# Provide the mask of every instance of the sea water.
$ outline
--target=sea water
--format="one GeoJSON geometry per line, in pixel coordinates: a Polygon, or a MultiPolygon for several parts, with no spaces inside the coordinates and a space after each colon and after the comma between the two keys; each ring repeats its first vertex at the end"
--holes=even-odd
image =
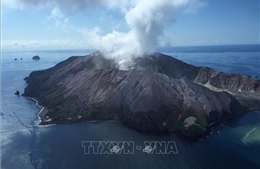
{"type": "MultiPolygon", "coordinates": [[[[231,121],[213,125],[211,134],[198,141],[188,141],[181,138],[175,134],[165,135],[159,135],[141,132],[130,129],[118,122],[100,122],[94,123],[64,124],[44,126],[38,126],[39,121],[38,114],[42,107],[36,105],[34,101],[13,94],[18,90],[22,93],[26,85],[24,79],[32,71],[45,69],[51,67],[70,56],[90,54],[92,50],[72,50],[68,51],[48,51],[14,52],[2,52],[2,81],[1,95],[2,99],[1,110],[1,167],[4,169],[43,169],[47,168],[54,169],[112,168],[129,168],[137,169],[141,168],[164,169],[187,169],[191,168],[204,169],[237,168],[245,168],[256,169],[260,167],[260,112],[251,112],[242,117],[237,118],[231,121]],[[82,142],[88,142],[91,141],[121,141],[132,142],[136,146],[138,145],[141,149],[135,148],[134,153],[130,154],[92,154],[94,153],[86,154],[82,142]],[[145,141],[174,142],[176,146],[177,153],[164,154],[148,153],[143,151],[145,141]],[[42,59],[34,62],[31,58],[35,55],[39,55],[42,59]],[[17,57],[17,61],[13,60],[17,57]]],[[[186,62],[198,66],[208,66],[220,71],[231,73],[237,73],[249,76],[259,76],[260,60],[259,45],[241,45],[239,46],[178,47],[172,48],[163,48],[157,49],[163,53],[168,54],[186,62]]]]}

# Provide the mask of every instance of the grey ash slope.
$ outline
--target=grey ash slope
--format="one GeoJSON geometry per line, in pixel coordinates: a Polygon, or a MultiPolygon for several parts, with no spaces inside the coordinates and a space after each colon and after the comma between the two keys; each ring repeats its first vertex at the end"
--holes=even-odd
{"type": "Polygon", "coordinates": [[[43,119],[42,124],[86,121],[95,120],[120,120],[125,124],[136,129],[144,131],[169,132],[178,131],[184,135],[189,136],[196,136],[201,134],[206,131],[207,125],[212,122],[234,117],[240,114],[257,109],[260,102],[260,81],[256,79],[239,75],[233,75],[217,72],[209,68],[192,66],[169,56],[158,53],[152,54],[136,59],[133,67],[128,71],[119,70],[116,64],[111,60],[107,60],[98,52],[87,56],[81,57],[72,57],[64,61],[49,69],[45,70],[32,72],[29,77],[25,79],[28,84],[23,95],[35,98],[44,106],[48,109],[45,120],[43,119]],[[191,116],[196,117],[196,124],[189,127],[185,127],[185,119],[191,116]],[[221,90],[223,91],[215,91],[211,90],[205,86],[215,90],[221,90]],[[223,90],[229,91],[233,93],[232,95],[223,90]]]}

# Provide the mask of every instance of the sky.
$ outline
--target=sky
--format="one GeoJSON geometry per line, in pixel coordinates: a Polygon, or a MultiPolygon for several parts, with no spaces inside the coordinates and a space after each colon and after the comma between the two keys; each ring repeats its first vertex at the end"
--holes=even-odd
{"type": "Polygon", "coordinates": [[[108,52],[114,51],[113,55],[121,55],[125,53],[153,51],[157,47],[192,46],[212,45],[247,44],[260,44],[259,27],[260,23],[259,16],[260,0],[123,0],[28,0],[1,0],[1,40],[2,50],[12,51],[27,50],[44,50],[67,49],[96,49],[108,52]]]}

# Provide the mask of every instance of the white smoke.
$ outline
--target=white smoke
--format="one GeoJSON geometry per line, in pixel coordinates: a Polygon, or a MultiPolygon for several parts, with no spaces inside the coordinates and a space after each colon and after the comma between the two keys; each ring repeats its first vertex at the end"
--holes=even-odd
{"type": "Polygon", "coordinates": [[[120,32],[115,30],[103,36],[100,33],[100,29],[94,28],[88,35],[93,46],[103,52],[107,57],[115,59],[121,67],[121,69],[125,69],[131,65],[133,58],[140,56],[144,53],[153,52],[158,44],[158,39],[162,37],[164,28],[168,24],[174,20],[174,12],[179,8],[185,8],[186,12],[193,12],[199,8],[205,6],[206,2],[199,0],[124,0],[126,1],[118,0],[3,0],[3,3],[11,6],[20,8],[44,6],[45,5],[50,6],[54,6],[53,15],[63,16],[60,11],[69,13],[70,14],[76,12],[96,8],[94,7],[103,6],[109,8],[117,8],[121,10],[124,15],[124,20],[129,28],[129,32],[120,32]]]}
{"type": "Polygon", "coordinates": [[[143,53],[147,53],[154,52],[155,48],[158,44],[158,40],[163,34],[164,26],[170,22],[172,22],[174,17],[174,13],[176,9],[181,7],[186,6],[188,11],[193,11],[197,10],[201,5],[202,7],[202,2],[198,0],[142,0],[136,2],[133,7],[128,10],[125,14],[125,20],[130,29],[129,32],[125,33],[114,31],[102,37],[94,36],[99,38],[92,41],[97,43],[95,44],[101,51],[106,53],[106,56],[114,58],[117,60],[122,70],[123,69],[127,69],[132,63],[132,59],[136,57],[142,56],[143,53]]]}

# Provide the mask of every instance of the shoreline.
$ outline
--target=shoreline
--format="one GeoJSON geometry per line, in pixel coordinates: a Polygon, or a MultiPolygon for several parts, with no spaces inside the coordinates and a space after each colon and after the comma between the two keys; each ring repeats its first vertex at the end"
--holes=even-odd
{"type": "MultiPolygon", "coordinates": [[[[39,119],[38,125],[42,126],[46,126],[56,124],[74,124],[82,122],[83,121],[72,121],[68,120],[64,121],[51,121],[47,119],[46,118],[45,116],[48,111],[49,110],[45,107],[38,104],[39,103],[38,100],[35,99],[30,97],[24,96],[22,97],[24,97],[35,102],[36,106],[39,106],[41,108],[37,116],[38,116],[38,121],[39,119]]],[[[121,123],[121,121],[119,120],[88,120],[90,121],[85,121],[89,123],[93,123],[106,122],[121,123]]]]}
{"type": "Polygon", "coordinates": [[[35,99],[30,97],[24,96],[26,98],[30,100],[33,100],[35,102],[36,106],[39,106],[41,108],[37,116],[38,116],[39,123],[37,124],[40,125],[44,125],[45,122],[46,124],[47,118],[46,120],[45,116],[48,111],[45,107],[38,104],[39,103],[38,100],[35,99]]]}
{"type": "MultiPolygon", "coordinates": [[[[79,120],[75,121],[68,120],[62,121],[53,121],[48,119],[47,120],[45,116],[48,111],[49,110],[45,107],[38,104],[39,103],[38,100],[35,99],[30,97],[24,96],[26,98],[35,102],[35,105],[40,107],[40,110],[37,116],[38,116],[37,126],[43,126],[41,127],[48,126],[58,124],[77,124],[83,122],[79,120]]],[[[177,135],[186,140],[193,141],[201,141],[213,134],[214,130],[211,129],[211,125],[212,126],[216,124],[223,126],[224,126],[223,121],[221,122],[214,122],[210,123],[207,127],[207,130],[201,134],[194,136],[186,136],[182,134],[178,131],[176,131],[168,133],[166,134],[171,134],[173,133],[177,135]]],[[[120,123],[128,128],[141,132],[148,133],[150,133],[150,132],[151,131],[141,131],[137,129],[130,127],[129,126],[124,124],[122,121],[118,120],[87,120],[84,122],[90,123],[109,122],[116,123],[120,123]]],[[[256,110],[257,111],[250,111],[244,114],[246,114],[252,112],[260,112],[260,111],[256,110]]],[[[151,132],[152,133],[161,134],[162,134],[161,132],[157,133],[158,132],[151,132]]],[[[231,119],[225,119],[228,120],[232,120],[233,118],[231,119]]],[[[239,116],[237,117],[241,117],[243,116],[239,116]]],[[[219,132],[220,131],[216,132],[219,133],[219,132]]]]}
{"type": "Polygon", "coordinates": [[[47,119],[46,120],[45,116],[48,111],[45,107],[42,106],[42,108],[38,114],[39,119],[40,117],[40,121],[39,125],[41,125],[45,123],[46,123],[47,119]]]}

